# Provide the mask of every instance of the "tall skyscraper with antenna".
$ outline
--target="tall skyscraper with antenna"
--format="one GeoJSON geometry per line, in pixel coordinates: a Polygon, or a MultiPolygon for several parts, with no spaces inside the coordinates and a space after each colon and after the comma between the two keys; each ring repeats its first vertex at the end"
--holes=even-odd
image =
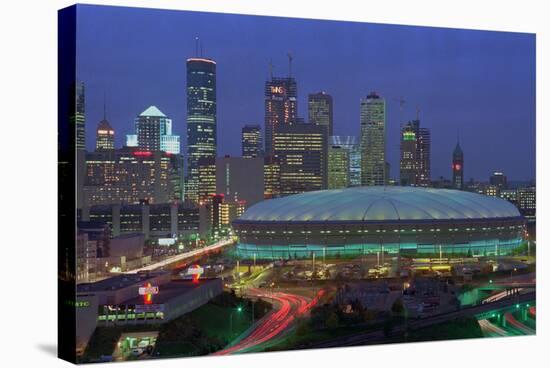
{"type": "Polygon", "coordinates": [[[288,54],[289,62],[289,72],[288,77],[274,77],[272,71],[272,64],[270,63],[270,78],[265,84],[265,151],[267,156],[273,156],[273,142],[275,130],[280,126],[290,125],[297,122],[297,85],[295,80],[292,76],[292,62],[293,58],[291,54],[288,54]]]}
{"type": "Polygon", "coordinates": [[[211,159],[215,160],[217,153],[216,80],[216,61],[202,56],[202,48],[197,37],[196,48],[197,56],[188,58],[186,63],[187,67],[187,170],[185,199],[198,203],[199,169],[199,159],[211,159]]]}
{"type": "Polygon", "coordinates": [[[99,123],[96,132],[96,150],[101,151],[114,150],[114,145],[115,131],[107,120],[106,117],[106,104],[104,100],[104,110],[103,119],[99,123]]]}

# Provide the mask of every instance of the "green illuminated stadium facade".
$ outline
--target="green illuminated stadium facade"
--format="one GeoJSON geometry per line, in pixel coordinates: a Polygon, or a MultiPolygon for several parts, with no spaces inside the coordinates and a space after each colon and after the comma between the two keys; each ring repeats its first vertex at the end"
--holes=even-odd
{"type": "Polygon", "coordinates": [[[525,230],[525,221],[514,205],[504,200],[468,192],[443,189],[408,187],[357,187],[344,189],[309,192],[265,201],[252,206],[238,219],[232,223],[239,240],[236,253],[242,258],[279,259],[308,258],[312,255],[330,257],[351,257],[379,252],[394,254],[426,255],[443,253],[445,257],[467,255],[480,256],[509,254],[522,244],[525,230]]]}

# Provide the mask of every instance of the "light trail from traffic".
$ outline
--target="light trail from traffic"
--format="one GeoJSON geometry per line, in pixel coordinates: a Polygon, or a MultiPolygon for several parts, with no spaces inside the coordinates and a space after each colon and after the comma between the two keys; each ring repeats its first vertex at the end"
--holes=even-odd
{"type": "MultiPolygon", "coordinates": [[[[506,290],[490,296],[482,301],[482,303],[488,303],[497,301],[505,298],[509,296],[510,295],[509,291],[506,291],[506,290]]],[[[523,291],[525,289],[523,288],[518,288],[517,291],[519,293],[523,291]]]]}
{"type": "Polygon", "coordinates": [[[161,261],[140,268],[125,272],[125,273],[129,274],[141,272],[146,271],[152,271],[169,265],[178,262],[204,254],[213,251],[217,250],[233,243],[233,239],[225,239],[206,247],[183,253],[173,256],[161,261]]]}
{"type": "Polygon", "coordinates": [[[484,320],[479,320],[478,322],[484,334],[491,336],[509,336],[510,334],[508,333],[503,329],[497,326],[486,319],[482,319],[484,320]]]}
{"type": "Polygon", "coordinates": [[[512,314],[513,313],[506,313],[505,316],[507,323],[509,324],[522,333],[526,335],[532,335],[536,334],[536,331],[525,325],[517,320],[512,314]]]}
{"type": "Polygon", "coordinates": [[[262,319],[252,332],[236,344],[213,354],[215,355],[223,355],[240,353],[260,348],[265,343],[283,334],[290,327],[297,317],[299,317],[310,311],[312,307],[318,303],[320,297],[324,294],[324,290],[320,290],[313,299],[308,298],[300,295],[278,292],[271,294],[265,294],[261,291],[257,289],[250,289],[249,293],[256,297],[262,297],[269,298],[278,306],[278,310],[272,312],[262,319]]]}

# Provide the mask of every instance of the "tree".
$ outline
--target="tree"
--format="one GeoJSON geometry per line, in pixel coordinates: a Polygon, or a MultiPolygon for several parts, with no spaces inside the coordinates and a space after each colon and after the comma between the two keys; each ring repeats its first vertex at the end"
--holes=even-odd
{"type": "Polygon", "coordinates": [[[401,299],[400,298],[395,300],[391,308],[392,312],[397,315],[401,315],[403,313],[404,309],[403,303],[401,299]]]}
{"type": "Polygon", "coordinates": [[[333,312],[329,315],[329,316],[326,321],[326,324],[327,328],[332,329],[334,329],[338,327],[339,323],[339,319],[337,314],[333,312]]]}
{"type": "Polygon", "coordinates": [[[363,313],[363,319],[366,323],[367,322],[374,320],[376,317],[376,313],[373,311],[369,310],[365,310],[363,313]]]}
{"type": "Polygon", "coordinates": [[[385,319],[383,328],[384,336],[388,337],[390,335],[393,328],[392,318],[389,316],[385,319]]]}
{"type": "Polygon", "coordinates": [[[305,319],[300,319],[297,324],[296,333],[297,335],[301,336],[306,335],[309,333],[310,329],[309,321],[305,319]]]}

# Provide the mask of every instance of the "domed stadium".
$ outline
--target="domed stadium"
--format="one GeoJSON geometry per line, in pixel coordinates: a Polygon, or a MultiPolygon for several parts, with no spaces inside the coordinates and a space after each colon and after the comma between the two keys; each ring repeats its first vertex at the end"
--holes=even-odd
{"type": "Polygon", "coordinates": [[[244,258],[284,259],[313,257],[312,255],[328,257],[349,257],[380,252],[395,254],[426,255],[443,253],[445,257],[469,255],[480,256],[509,254],[522,243],[526,222],[514,205],[502,199],[463,191],[412,187],[381,187],[360,187],[310,192],[264,201],[251,207],[238,219],[233,222],[233,227],[238,238],[237,254],[244,258]]]}

